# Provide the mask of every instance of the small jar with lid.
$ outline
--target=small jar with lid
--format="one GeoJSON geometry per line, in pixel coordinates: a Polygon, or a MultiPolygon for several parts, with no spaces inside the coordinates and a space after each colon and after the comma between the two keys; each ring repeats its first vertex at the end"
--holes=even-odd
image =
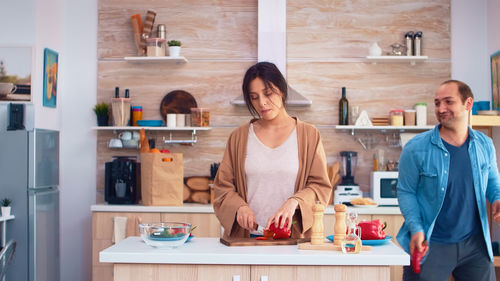
{"type": "Polygon", "coordinates": [[[390,111],[390,115],[391,125],[394,126],[403,126],[403,119],[404,121],[403,115],[404,111],[399,109],[395,109],[397,110],[392,110],[390,111]]]}
{"type": "Polygon", "coordinates": [[[148,38],[146,39],[147,49],[147,56],[165,56],[166,52],[165,43],[165,39],[159,38],[148,38]]]}

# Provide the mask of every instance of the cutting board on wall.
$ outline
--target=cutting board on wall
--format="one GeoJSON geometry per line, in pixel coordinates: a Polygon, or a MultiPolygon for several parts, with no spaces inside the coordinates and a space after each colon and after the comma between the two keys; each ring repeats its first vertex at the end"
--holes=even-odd
{"type": "Polygon", "coordinates": [[[255,238],[229,238],[231,239],[220,238],[221,243],[227,246],[264,246],[287,245],[296,245],[299,243],[310,241],[310,239],[296,239],[292,238],[273,240],[275,239],[263,240],[258,240],[255,238]]]}

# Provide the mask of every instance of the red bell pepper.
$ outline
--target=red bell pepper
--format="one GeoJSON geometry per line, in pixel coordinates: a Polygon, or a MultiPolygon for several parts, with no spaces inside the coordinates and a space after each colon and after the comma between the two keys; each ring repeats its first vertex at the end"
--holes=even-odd
{"type": "MultiPolygon", "coordinates": [[[[287,223],[282,227],[284,228],[275,227],[274,223],[270,225],[269,230],[270,231],[274,233],[273,235],[273,239],[285,239],[290,237],[291,235],[291,230],[287,229],[287,223]]],[[[278,224],[278,226],[281,222],[281,217],[278,223],[278,224]]]]}
{"type": "Polygon", "coordinates": [[[428,246],[427,245],[425,241],[424,242],[422,245],[422,251],[418,251],[418,248],[415,248],[413,251],[411,262],[411,266],[413,270],[416,274],[419,274],[421,270],[421,261],[424,256],[424,252],[425,253],[428,246]]]}
{"type": "Polygon", "coordinates": [[[386,235],[384,231],[387,225],[385,222],[383,224],[380,220],[376,219],[375,220],[369,221],[363,221],[359,223],[358,224],[358,225],[361,229],[361,239],[364,240],[378,240],[385,239],[386,235]]]}

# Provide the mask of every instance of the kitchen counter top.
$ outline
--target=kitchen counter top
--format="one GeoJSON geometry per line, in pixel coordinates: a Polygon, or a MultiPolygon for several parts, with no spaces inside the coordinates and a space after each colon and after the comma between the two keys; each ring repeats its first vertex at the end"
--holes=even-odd
{"type": "Polygon", "coordinates": [[[175,249],[163,248],[156,248],[146,245],[140,237],[129,237],[119,243],[99,252],[99,261],[105,263],[146,264],[215,264],[238,265],[350,265],[375,266],[410,265],[410,256],[392,242],[379,246],[373,246],[371,250],[357,254],[344,254],[340,251],[299,250],[296,245],[264,246],[251,246],[229,247],[220,243],[218,238],[203,238],[195,237],[190,241],[175,249]]]}
{"type": "MultiPolygon", "coordinates": [[[[208,204],[185,203],[181,206],[153,206],[131,205],[121,205],[99,204],[91,205],[91,212],[152,212],[175,213],[214,213],[213,205],[208,204]]],[[[400,215],[401,213],[399,207],[387,207],[377,206],[379,207],[370,208],[348,207],[348,209],[355,209],[360,214],[373,215],[371,214],[386,215],[400,215]]],[[[324,213],[325,214],[335,214],[333,205],[328,205],[324,213]]]]}

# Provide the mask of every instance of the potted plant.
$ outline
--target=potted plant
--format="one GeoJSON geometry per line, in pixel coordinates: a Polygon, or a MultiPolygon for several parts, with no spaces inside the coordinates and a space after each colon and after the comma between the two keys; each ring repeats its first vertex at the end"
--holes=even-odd
{"type": "Polygon", "coordinates": [[[11,216],[10,215],[11,211],[11,207],[10,205],[12,201],[8,198],[5,198],[1,200],[1,213],[3,217],[11,216]]]}
{"type": "Polygon", "coordinates": [[[176,40],[171,40],[167,42],[167,43],[169,47],[169,53],[170,57],[179,57],[180,55],[181,46],[181,42],[176,40]]]}
{"type": "Polygon", "coordinates": [[[109,119],[109,115],[110,107],[107,103],[102,102],[95,105],[93,110],[96,114],[97,118],[97,122],[98,126],[108,126],[109,119]]]}

